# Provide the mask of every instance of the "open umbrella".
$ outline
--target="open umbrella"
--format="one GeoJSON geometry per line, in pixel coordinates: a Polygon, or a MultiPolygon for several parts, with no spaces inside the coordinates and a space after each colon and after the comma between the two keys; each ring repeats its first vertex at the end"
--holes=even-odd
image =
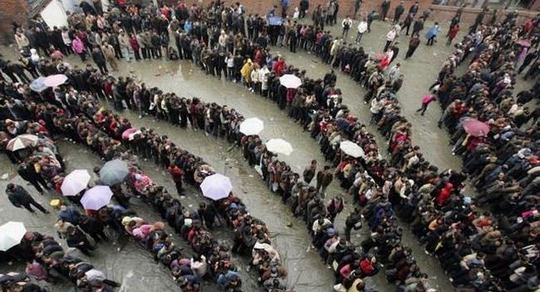
{"type": "Polygon", "coordinates": [[[302,82],[301,79],[296,76],[292,74],[286,74],[282,76],[281,76],[279,80],[281,85],[287,88],[290,88],[295,89],[301,86],[302,82]]]}
{"type": "Polygon", "coordinates": [[[136,128],[130,128],[126,130],[122,133],[122,138],[125,140],[133,140],[134,136],[138,134],[143,133],[141,131],[136,128]]]}
{"type": "Polygon", "coordinates": [[[214,174],[207,177],[203,181],[200,186],[202,192],[204,196],[213,200],[219,200],[228,197],[233,188],[231,182],[229,178],[221,174],[214,174]]]}
{"type": "Polygon", "coordinates": [[[290,143],[282,139],[278,138],[276,139],[271,139],[265,144],[268,151],[275,153],[283,154],[288,156],[289,155],[293,152],[293,149],[290,143]]]}
{"type": "Polygon", "coordinates": [[[282,25],[283,21],[283,18],[278,16],[270,16],[272,17],[268,17],[268,24],[271,26],[278,26],[282,25]]]}
{"type": "Polygon", "coordinates": [[[68,78],[66,75],[62,74],[54,74],[56,75],[51,75],[45,78],[44,83],[46,86],[51,87],[56,87],[65,83],[68,79],[68,78]]]}
{"type": "Polygon", "coordinates": [[[520,40],[519,40],[515,43],[517,44],[524,47],[530,47],[531,45],[530,41],[526,39],[522,39],[520,40]]]}
{"type": "Polygon", "coordinates": [[[73,171],[65,177],[62,183],[61,188],[62,194],[65,196],[74,196],[76,195],[87,187],[90,181],[91,177],[86,169],[78,169],[73,171]]]}
{"type": "Polygon", "coordinates": [[[6,149],[12,151],[16,151],[31,146],[36,146],[38,141],[38,137],[36,135],[28,134],[22,134],[10,140],[6,146],[6,149]]]}
{"type": "Polygon", "coordinates": [[[129,172],[128,166],[126,162],[119,159],[115,159],[108,162],[103,166],[99,172],[100,179],[103,184],[108,185],[112,185],[123,182],[129,172]]]}
{"type": "Polygon", "coordinates": [[[0,251],[6,251],[11,248],[19,244],[26,232],[26,228],[22,222],[10,221],[0,226],[0,251]]]}
{"type": "Polygon", "coordinates": [[[469,118],[463,122],[463,127],[465,131],[466,132],[471,135],[475,137],[483,137],[487,135],[489,133],[490,129],[489,125],[483,122],[473,118],[469,118]]]}
{"type": "Polygon", "coordinates": [[[109,203],[111,199],[113,194],[109,186],[99,185],[87,190],[80,201],[84,208],[85,209],[94,210],[98,210],[105,206],[109,203]]]}
{"type": "Polygon", "coordinates": [[[49,87],[44,83],[44,82],[46,78],[44,77],[39,77],[31,82],[30,86],[30,90],[31,89],[36,92],[41,92],[47,88],[49,87]]]}
{"type": "Polygon", "coordinates": [[[264,128],[264,124],[263,121],[258,118],[251,118],[244,120],[240,125],[240,132],[244,134],[245,135],[256,135],[260,133],[264,128]]]}
{"type": "Polygon", "coordinates": [[[364,150],[357,144],[350,141],[342,141],[340,144],[340,149],[347,155],[356,158],[365,156],[364,150]]]}

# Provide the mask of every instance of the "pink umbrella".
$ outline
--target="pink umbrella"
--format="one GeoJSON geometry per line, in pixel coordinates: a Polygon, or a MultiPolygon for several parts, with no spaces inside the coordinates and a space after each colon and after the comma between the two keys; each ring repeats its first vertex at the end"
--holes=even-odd
{"type": "Polygon", "coordinates": [[[141,131],[136,128],[130,128],[126,130],[122,133],[122,139],[127,140],[133,140],[134,136],[141,133],[141,131]]]}
{"type": "Polygon", "coordinates": [[[524,47],[530,47],[531,45],[530,41],[526,39],[523,39],[519,40],[515,43],[519,45],[520,45],[524,47]]]}
{"type": "Polygon", "coordinates": [[[44,83],[46,86],[51,87],[56,87],[63,84],[67,81],[68,77],[66,75],[62,74],[54,74],[56,75],[51,75],[45,78],[44,83]]]}
{"type": "Polygon", "coordinates": [[[472,118],[468,119],[463,122],[463,127],[465,131],[466,132],[471,135],[477,137],[481,137],[485,136],[489,133],[490,129],[489,125],[476,119],[472,118]]]}

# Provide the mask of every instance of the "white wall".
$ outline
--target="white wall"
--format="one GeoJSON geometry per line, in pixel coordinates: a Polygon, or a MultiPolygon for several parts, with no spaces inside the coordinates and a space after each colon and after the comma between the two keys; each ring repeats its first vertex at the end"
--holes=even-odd
{"type": "Polygon", "coordinates": [[[52,28],[54,26],[60,27],[67,26],[67,16],[62,3],[58,0],[53,0],[39,13],[48,26],[52,28]]]}
{"type": "Polygon", "coordinates": [[[79,5],[79,1],[73,0],[61,0],[62,3],[65,10],[65,11],[69,11],[72,12],[82,10],[77,6],[79,5]]]}

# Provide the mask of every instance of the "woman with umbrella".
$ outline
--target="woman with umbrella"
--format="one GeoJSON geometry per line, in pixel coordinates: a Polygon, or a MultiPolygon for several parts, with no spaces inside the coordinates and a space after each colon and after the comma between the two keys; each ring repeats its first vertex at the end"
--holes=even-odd
{"type": "Polygon", "coordinates": [[[457,143],[455,144],[452,152],[455,156],[455,154],[461,155],[466,151],[470,153],[476,149],[479,145],[486,142],[485,136],[486,137],[490,130],[489,125],[476,119],[469,118],[462,122],[463,131],[467,134],[463,140],[459,139],[457,143]]]}

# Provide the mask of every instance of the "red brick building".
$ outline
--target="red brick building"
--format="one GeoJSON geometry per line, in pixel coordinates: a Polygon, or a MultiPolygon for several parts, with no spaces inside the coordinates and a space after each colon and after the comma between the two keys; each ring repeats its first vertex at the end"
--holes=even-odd
{"type": "Polygon", "coordinates": [[[23,23],[26,21],[28,13],[28,2],[23,0],[0,0],[0,36],[3,42],[8,39],[11,39],[13,34],[12,26],[12,22],[23,23]]]}
{"type": "MultiPolygon", "coordinates": [[[[433,5],[431,0],[419,0],[419,13],[427,9],[433,9],[431,16],[441,22],[449,21],[454,15],[457,8],[451,6],[433,5]]],[[[222,0],[222,2],[229,4],[240,2],[245,6],[248,13],[253,13],[266,14],[273,5],[279,6],[280,1],[276,0],[263,1],[261,0],[222,0]]],[[[380,5],[383,0],[363,0],[361,11],[363,17],[372,10],[380,11],[380,5]]],[[[339,15],[343,17],[354,14],[354,4],[355,0],[340,0],[339,15]]],[[[474,21],[476,14],[480,12],[481,8],[464,8],[462,21],[469,23],[474,21]]],[[[530,0],[534,2],[530,10],[524,10],[519,13],[525,16],[533,16],[540,12],[540,0],[530,0]]],[[[310,6],[308,13],[309,15],[318,4],[324,7],[329,0],[309,0],[310,6]]],[[[399,4],[401,0],[391,0],[391,5],[387,16],[392,18],[395,7],[399,4]]],[[[298,6],[300,0],[290,0],[290,14],[292,14],[294,7],[298,6]]],[[[412,0],[403,0],[406,10],[416,2],[412,0]]],[[[202,0],[205,5],[213,0],[202,0]]],[[[188,3],[191,1],[185,1],[188,3]]]]}
{"type": "MultiPolygon", "coordinates": [[[[12,41],[12,22],[17,22],[19,25],[25,23],[29,15],[38,14],[40,7],[54,0],[0,0],[0,33],[1,41],[5,43],[12,41]]],[[[429,8],[433,9],[432,18],[442,22],[447,22],[455,13],[457,7],[432,5],[432,0],[419,0],[420,6],[419,13],[429,8]]],[[[246,8],[248,13],[255,13],[264,14],[274,5],[279,5],[279,0],[221,0],[229,5],[236,2],[242,2],[246,8]]],[[[354,0],[339,0],[340,5],[339,12],[340,16],[352,15],[354,11],[354,0]]],[[[382,0],[364,0],[361,9],[362,16],[372,10],[379,10],[382,0]]],[[[524,10],[520,11],[521,15],[529,17],[536,15],[540,9],[540,0],[530,0],[534,2],[529,10],[524,10]]],[[[463,21],[469,23],[473,21],[480,8],[464,8],[463,21]]],[[[310,8],[308,14],[318,5],[325,5],[328,0],[310,0],[310,8]]],[[[391,5],[388,16],[392,17],[394,9],[401,0],[391,0],[391,5]]],[[[213,0],[185,0],[189,4],[193,2],[207,4],[213,0]]],[[[291,6],[290,11],[291,15],[295,6],[298,6],[299,0],[290,0],[291,6]]],[[[405,0],[406,10],[415,2],[412,0],[405,0]]],[[[176,3],[178,0],[162,0],[163,2],[176,3]]],[[[145,1],[151,2],[150,0],[145,1]]]]}

